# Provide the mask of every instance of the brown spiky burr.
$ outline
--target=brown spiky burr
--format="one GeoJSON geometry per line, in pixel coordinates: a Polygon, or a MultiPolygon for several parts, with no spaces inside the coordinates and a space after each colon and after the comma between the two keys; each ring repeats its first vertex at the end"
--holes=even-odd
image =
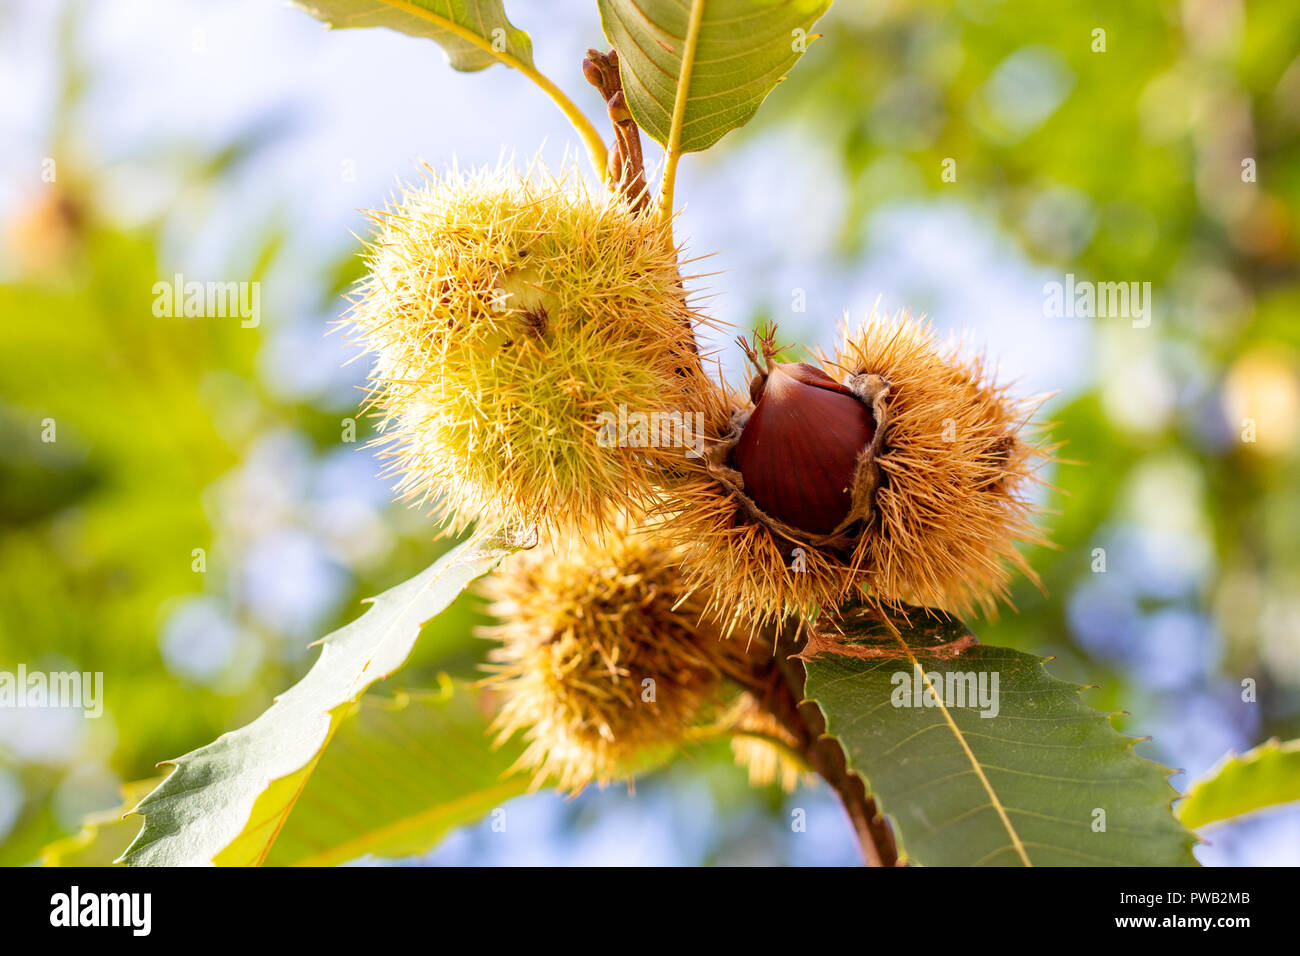
{"type": "Polygon", "coordinates": [[[368,254],[369,272],[356,289],[347,327],[372,358],[370,402],[399,493],[417,503],[433,503],[449,529],[550,527],[602,522],[616,511],[635,511],[656,494],[654,477],[686,455],[684,442],[614,434],[608,424],[632,417],[681,423],[697,406],[709,384],[699,365],[693,329],[707,321],[690,306],[682,289],[681,258],[666,224],[640,213],[621,195],[591,188],[570,168],[553,175],[537,162],[524,172],[504,165],[494,170],[426,172],[424,180],[404,189],[386,211],[374,214],[379,228],[368,254]]]}
{"type": "Polygon", "coordinates": [[[1015,400],[987,374],[980,361],[938,343],[930,326],[904,315],[891,319],[876,317],[845,333],[838,350],[811,363],[779,363],[773,338],[760,339],[747,349],[758,370],[748,400],[730,392],[731,415],[715,417],[713,439],[702,465],[673,488],[673,521],[687,548],[688,581],[701,586],[716,581],[709,610],[731,628],[831,613],[853,598],[889,608],[917,603],[965,613],[977,607],[989,611],[1006,595],[1012,567],[1033,576],[1016,543],[1040,541],[1027,495],[1038,462],[1051,452],[1032,438],[1028,420],[1038,400],[1015,400]]]}
{"type": "Polygon", "coordinates": [[[717,630],[702,623],[702,597],[683,588],[681,548],[663,530],[652,526],[635,530],[624,520],[596,535],[589,529],[551,540],[511,559],[481,585],[500,623],[484,633],[501,643],[489,654],[494,675],[488,681],[503,700],[495,727],[503,739],[519,731],[527,744],[520,766],[533,772],[534,787],[549,780],[564,789],[578,790],[593,782],[599,785],[630,778],[664,751],[681,745],[692,727],[711,716],[728,679],[748,674],[752,659],[742,641],[722,641],[717,630]]]}

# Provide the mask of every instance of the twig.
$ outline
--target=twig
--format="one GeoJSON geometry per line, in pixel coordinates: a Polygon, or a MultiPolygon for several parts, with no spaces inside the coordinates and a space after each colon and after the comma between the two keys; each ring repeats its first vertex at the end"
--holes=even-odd
{"type": "Polygon", "coordinates": [[[814,702],[804,702],[805,669],[802,662],[792,657],[797,648],[792,640],[784,636],[777,642],[775,659],[755,674],[756,682],[749,688],[791,736],[810,767],[821,776],[836,793],[848,814],[858,840],[864,861],[868,866],[885,867],[900,865],[895,837],[860,776],[848,768],[843,750],[835,739],[825,735],[825,721],[819,707],[814,702]]]}
{"type": "Polygon", "coordinates": [[[597,88],[605,102],[615,135],[615,141],[609,155],[606,180],[612,189],[623,191],[634,208],[639,212],[648,208],[649,201],[639,129],[627,107],[619,70],[617,51],[612,50],[605,55],[594,49],[589,49],[583,63],[583,72],[588,81],[597,88]]]}

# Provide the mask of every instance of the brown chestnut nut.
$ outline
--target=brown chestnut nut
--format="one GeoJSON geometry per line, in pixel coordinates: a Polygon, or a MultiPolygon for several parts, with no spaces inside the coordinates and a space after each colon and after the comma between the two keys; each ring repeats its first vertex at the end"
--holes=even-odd
{"type": "Polygon", "coordinates": [[[816,535],[831,534],[848,516],[852,503],[852,490],[859,457],[873,439],[877,425],[871,411],[851,390],[808,363],[773,363],[751,383],[751,396],[755,404],[732,453],[732,462],[743,478],[745,494],[767,514],[797,529],[816,535]]]}

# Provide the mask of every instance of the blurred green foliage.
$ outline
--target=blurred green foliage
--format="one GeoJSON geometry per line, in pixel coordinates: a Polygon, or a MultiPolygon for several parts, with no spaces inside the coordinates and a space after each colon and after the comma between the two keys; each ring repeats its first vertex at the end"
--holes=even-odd
{"type": "MultiPolygon", "coordinates": [[[[1090,385],[1050,410],[1067,463],[1051,468],[1047,526],[1057,546],[1031,555],[1044,587],[1018,586],[1014,611],[978,626],[984,641],[1059,654],[1058,676],[1103,684],[1090,703],[1133,711],[1126,728],[1175,727],[1198,708],[1227,723],[1243,741],[1300,736],[1300,261],[1300,7],[1291,0],[1037,3],[1026,0],[895,0],[864,5],[840,0],[798,69],[746,129],[719,146],[719,161],[753,137],[777,130],[816,138],[847,174],[838,255],[852,263],[869,247],[873,211],[895,202],[962,203],[1012,239],[1030,263],[1100,281],[1152,281],[1161,307],[1150,330],[1097,319],[1090,385]],[[1124,548],[1132,531],[1209,554],[1205,567],[1177,586],[1165,587],[1151,552],[1124,548]],[[1152,623],[1171,610],[1206,633],[1149,643],[1152,623]],[[1167,410],[1133,405],[1139,375],[1156,378],[1174,399],[1167,410]],[[1103,610],[1114,600],[1111,643],[1081,629],[1080,610],[1103,610]],[[1240,702],[1242,678],[1256,680],[1258,704],[1240,702]],[[1097,547],[1111,559],[1105,576],[1095,573],[1097,547]],[[1242,181],[1243,159],[1254,160],[1257,181],[1242,181]],[[956,182],[943,180],[944,160],[956,159],[956,182]],[[1243,420],[1254,422],[1255,441],[1242,441],[1243,420]],[[1185,677],[1159,681],[1161,668],[1185,677]]],[[[301,435],[316,461],[339,447],[339,423],[355,406],[288,400],[263,382],[257,365],[277,304],[256,330],[232,320],[155,318],[152,285],[169,276],[162,221],[122,228],[100,208],[101,170],[73,149],[66,123],[89,80],[65,49],[63,98],[54,108],[50,150],[63,168],[56,185],[33,181],[26,203],[4,228],[9,254],[0,289],[0,665],[105,671],[111,713],[53,758],[0,750],[0,769],[21,783],[23,806],[0,846],[0,863],[28,862],[76,819],[59,793],[89,764],[122,781],[152,776],[155,761],[184,752],[251,718],[302,672],[307,659],[249,612],[237,581],[244,545],[218,490],[268,433],[301,435]],[[159,638],[179,600],[204,594],[226,608],[242,634],[233,662],[209,681],[169,670],[159,638]],[[207,573],[192,571],[193,548],[207,551],[207,573]],[[41,440],[50,419],[58,441],[41,440]]],[[[380,558],[347,567],[347,594],[331,607],[324,631],[355,615],[358,599],[406,578],[443,547],[411,510],[390,508],[380,558]]],[[[399,683],[428,686],[440,668],[470,677],[483,650],[470,634],[481,618],[470,602],[438,620],[399,683]]],[[[754,839],[753,813],[777,813],[778,796],[744,790],[712,752],[670,772],[707,779],[754,839]]],[[[208,157],[196,150],[176,156],[182,181],[215,191],[237,165],[258,160],[256,132],[208,157]]],[[[224,272],[254,280],[276,268],[284,226],[272,217],[224,272]]],[[[358,264],[348,249],[321,268],[320,314],[333,315],[358,264]]]]}

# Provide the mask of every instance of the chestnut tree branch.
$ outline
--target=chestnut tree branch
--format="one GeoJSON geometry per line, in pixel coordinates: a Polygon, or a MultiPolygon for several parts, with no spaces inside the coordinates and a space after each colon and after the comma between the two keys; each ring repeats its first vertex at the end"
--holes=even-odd
{"type": "Polygon", "coordinates": [[[803,663],[793,657],[798,648],[793,639],[783,635],[777,642],[774,659],[756,674],[750,690],[791,736],[809,766],[824,779],[837,795],[849,816],[866,865],[880,867],[900,865],[896,842],[891,828],[868,793],[861,777],[848,768],[844,751],[835,739],[825,734],[825,721],[819,707],[812,701],[804,702],[805,671],[803,663]]]}

